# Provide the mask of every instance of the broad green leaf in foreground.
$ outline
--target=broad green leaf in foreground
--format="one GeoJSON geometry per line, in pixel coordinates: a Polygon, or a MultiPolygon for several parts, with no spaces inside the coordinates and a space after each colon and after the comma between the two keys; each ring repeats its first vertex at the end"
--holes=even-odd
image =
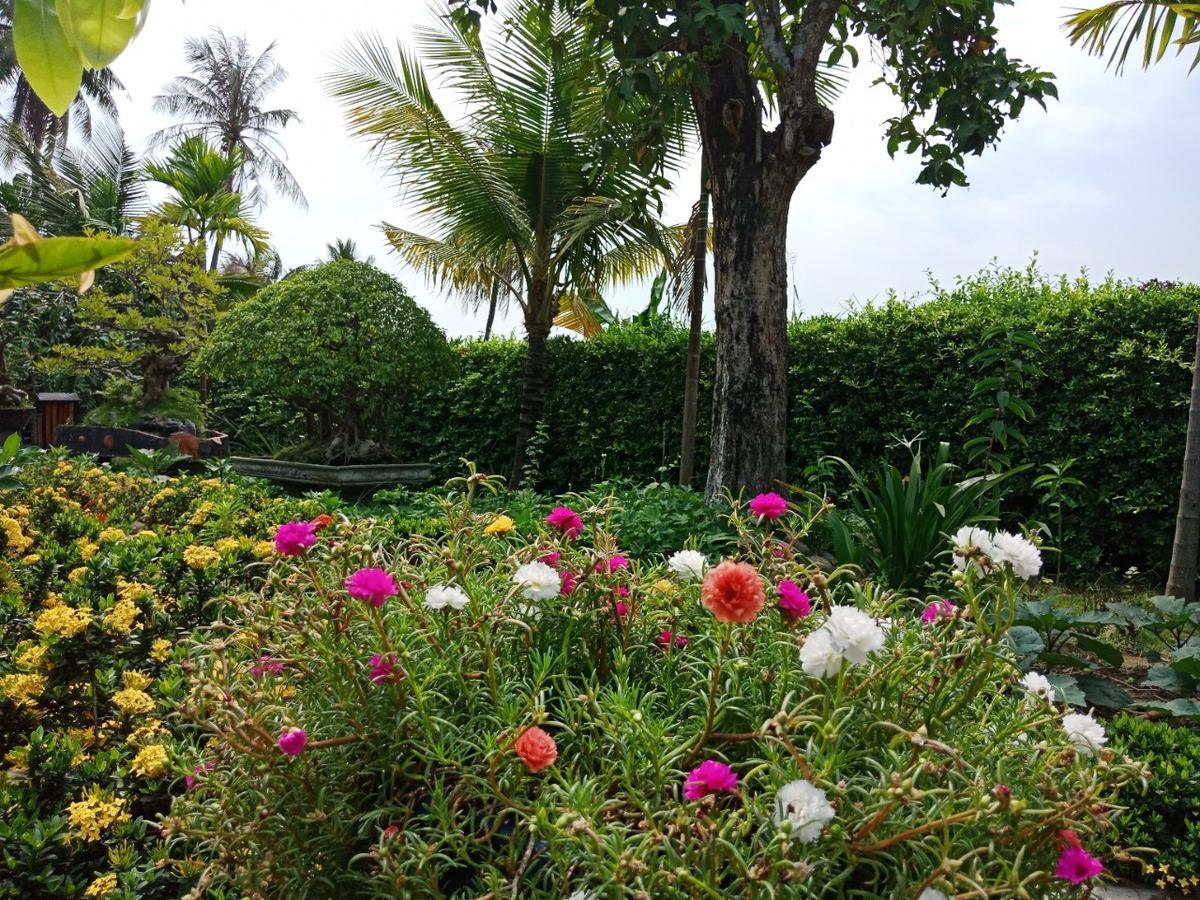
{"type": "Polygon", "coordinates": [[[83,63],[63,28],[54,0],[15,0],[13,15],[13,42],[17,60],[32,89],[56,116],[64,116],[79,90],[82,79],[83,63]]]}

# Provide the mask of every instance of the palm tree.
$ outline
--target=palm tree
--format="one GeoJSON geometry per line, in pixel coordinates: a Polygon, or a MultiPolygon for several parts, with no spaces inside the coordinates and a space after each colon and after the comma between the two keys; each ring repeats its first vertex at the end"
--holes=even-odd
{"type": "Polygon", "coordinates": [[[200,137],[187,137],[175,146],[164,161],[148,163],[146,167],[147,179],[170,187],[174,195],[156,210],[167,221],[183,228],[189,241],[198,241],[206,250],[212,247],[209,271],[216,271],[225,240],[232,238],[237,240],[252,254],[266,248],[266,232],[250,220],[241,194],[228,189],[228,184],[245,163],[237,147],[227,153],[216,150],[200,137]]]}
{"type": "Polygon", "coordinates": [[[54,115],[32,89],[17,61],[13,41],[12,28],[14,0],[0,0],[0,88],[11,92],[7,118],[24,132],[31,143],[41,151],[50,145],[65,144],[72,125],[76,125],[86,139],[91,140],[93,128],[93,106],[114,120],[118,114],[112,93],[125,88],[109,69],[84,69],[80,90],[66,114],[60,117],[54,115]]]}
{"type": "MultiPolygon", "coordinates": [[[[342,260],[359,261],[357,243],[352,239],[345,239],[337,238],[332,242],[326,244],[326,254],[325,261],[335,261],[342,260]]],[[[365,261],[368,265],[374,265],[375,259],[373,255],[369,255],[365,261]]]]}
{"type": "MultiPolygon", "coordinates": [[[[1140,40],[1142,67],[1161,61],[1172,45],[1180,55],[1193,44],[1197,50],[1188,74],[1200,64],[1200,4],[1178,0],[1117,0],[1093,9],[1082,10],[1068,17],[1065,23],[1072,44],[1081,44],[1090,55],[1109,57],[1108,64],[1117,74],[1121,73],[1132,49],[1140,40]]],[[[1195,600],[1198,565],[1200,561],[1200,325],[1198,321],[1183,466],[1171,560],[1166,589],[1167,594],[1191,602],[1195,600]]]]}
{"type": "Polygon", "coordinates": [[[227,187],[255,202],[259,183],[270,182],[276,190],[305,208],[308,204],[298,183],[284,161],[285,153],[276,133],[300,117],[291,109],[264,109],[267,96],[287,78],[287,72],[274,61],[274,42],[256,57],[244,36],[229,37],[219,28],[206,38],[190,38],[185,44],[185,56],[192,73],[175,78],[155,100],[155,108],[185,120],[156,132],[151,139],[152,146],[165,146],[187,136],[202,137],[228,155],[238,151],[242,163],[227,187]]]}
{"type": "Polygon", "coordinates": [[[343,52],[328,84],[345,109],[353,134],[368,140],[433,234],[427,235],[392,225],[383,226],[390,243],[405,261],[442,285],[474,290],[497,283],[499,292],[521,307],[528,341],[511,481],[519,486],[525,463],[527,443],[543,413],[547,384],[547,339],[557,314],[565,308],[587,318],[609,286],[648,275],[660,269],[669,239],[647,206],[658,182],[624,149],[635,126],[633,110],[623,118],[608,119],[602,102],[611,49],[586,39],[562,0],[515,0],[490,40],[458,29],[445,17],[436,28],[419,29],[416,41],[428,68],[453,88],[466,109],[458,122],[451,121],[434,94],[420,58],[401,46],[392,54],[378,37],[361,37],[343,52]]]}

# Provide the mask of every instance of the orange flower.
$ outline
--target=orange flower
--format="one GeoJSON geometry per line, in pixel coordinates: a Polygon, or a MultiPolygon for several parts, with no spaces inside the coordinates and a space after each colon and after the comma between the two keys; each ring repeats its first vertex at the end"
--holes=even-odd
{"type": "Polygon", "coordinates": [[[557,758],[557,748],[554,739],[545,731],[538,727],[530,727],[523,731],[515,743],[514,747],[515,751],[531,772],[535,773],[553,764],[557,758]]]}
{"type": "Polygon", "coordinates": [[[316,529],[320,530],[332,524],[333,520],[332,516],[325,514],[319,514],[312,522],[316,529]]]}
{"type": "Polygon", "coordinates": [[[757,571],[748,563],[725,560],[707,573],[703,581],[701,593],[702,601],[718,621],[728,623],[746,623],[752,621],[764,604],[765,594],[763,583],[757,571]]]}

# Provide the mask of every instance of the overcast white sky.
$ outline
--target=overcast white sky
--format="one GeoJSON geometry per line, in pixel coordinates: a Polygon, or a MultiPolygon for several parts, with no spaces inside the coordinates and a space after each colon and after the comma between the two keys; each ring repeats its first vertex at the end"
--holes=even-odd
{"type": "MultiPolygon", "coordinates": [[[[1001,13],[1000,38],[1011,54],[1057,74],[1061,100],[1044,113],[1034,105],[1006,132],[997,150],[969,161],[970,189],[956,189],[947,197],[913,183],[918,168],[913,158],[888,159],[880,125],[893,109],[886,89],[869,85],[876,71],[865,61],[838,105],[834,141],[794,195],[789,230],[789,255],[800,308],[804,313],[835,312],[884,296],[890,288],[909,295],[923,290],[928,272],[944,283],[996,261],[1023,267],[1037,251],[1044,272],[1074,274],[1082,268],[1137,278],[1200,279],[1200,183],[1191,173],[1200,144],[1200,74],[1188,79],[1186,61],[1173,59],[1148,72],[1133,68],[1117,79],[1098,61],[1069,46],[1058,25],[1067,7],[1047,0],[1021,0],[1001,13]]],[[[435,293],[388,252],[377,223],[413,224],[382,174],[367,162],[363,146],[346,137],[339,112],[319,82],[336,50],[360,30],[400,39],[431,14],[420,0],[397,2],[290,0],[159,0],[143,33],[113,67],[129,91],[119,99],[122,124],[135,148],[168,120],[151,110],[153,97],[174,75],[183,73],[182,42],[215,26],[248,36],[256,50],[275,39],[278,58],[291,74],[270,105],[294,108],[303,120],[283,133],[289,165],[309,198],[310,209],[303,213],[283,199],[271,198],[261,217],[288,267],[314,260],[334,238],[352,238],[384,268],[393,270],[451,336],[482,332],[482,316],[467,316],[456,301],[435,293]]],[[[668,208],[668,219],[682,222],[692,201],[695,170],[680,174],[681,193],[668,208]]],[[[629,290],[609,299],[624,312],[644,308],[647,290],[629,290]]],[[[519,329],[512,315],[499,330],[519,329]]]]}

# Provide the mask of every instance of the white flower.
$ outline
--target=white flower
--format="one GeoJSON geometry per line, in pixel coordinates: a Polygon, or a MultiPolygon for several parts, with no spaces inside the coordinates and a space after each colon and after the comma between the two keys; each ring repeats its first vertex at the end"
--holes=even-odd
{"type": "Polygon", "coordinates": [[[949,900],[946,894],[938,890],[931,888],[926,888],[919,896],[916,900],[949,900]]]}
{"type": "Polygon", "coordinates": [[[990,555],[997,566],[1007,562],[1011,567],[1014,574],[1020,579],[1027,580],[1038,575],[1042,566],[1041,553],[1037,546],[1022,536],[1006,532],[998,532],[992,537],[993,551],[990,555]]]}
{"type": "Polygon", "coordinates": [[[469,598],[461,588],[453,585],[437,585],[430,588],[425,596],[424,604],[427,608],[436,610],[443,609],[448,606],[456,610],[462,610],[469,603],[469,598]]]}
{"type": "Polygon", "coordinates": [[[680,550],[671,555],[668,561],[668,566],[673,573],[684,580],[702,580],[707,562],[703,554],[695,550],[680,550]]]}
{"type": "Polygon", "coordinates": [[[562,586],[560,576],[551,566],[539,561],[523,564],[513,575],[514,582],[523,588],[522,595],[529,600],[546,600],[559,594],[562,586]]]}
{"type": "Polygon", "coordinates": [[[1062,724],[1068,738],[1076,751],[1082,756],[1091,756],[1107,742],[1106,730],[1089,714],[1071,713],[1064,716],[1062,724]]]}
{"type": "Polygon", "coordinates": [[[786,784],[779,790],[775,803],[774,823],[779,827],[785,821],[790,822],[793,834],[803,843],[812,843],[819,838],[826,824],[835,817],[836,812],[828,800],[825,792],[808,781],[801,779],[786,784]]]}
{"type": "Polygon", "coordinates": [[[832,647],[853,664],[865,664],[870,653],[881,648],[885,640],[885,634],[873,618],[855,607],[843,606],[833,606],[827,621],[820,630],[827,630],[832,647]]]}
{"type": "Polygon", "coordinates": [[[953,541],[955,549],[953,563],[957,571],[967,571],[968,565],[977,575],[985,572],[984,563],[979,554],[990,560],[995,552],[991,535],[984,529],[974,526],[963,526],[954,534],[953,541]]]}
{"type": "Polygon", "coordinates": [[[1021,678],[1019,683],[1031,694],[1038,696],[1047,703],[1053,703],[1055,699],[1055,691],[1051,682],[1043,675],[1034,671],[1030,671],[1021,678]]]}
{"type": "Polygon", "coordinates": [[[837,675],[841,668],[842,655],[833,647],[828,630],[822,627],[808,635],[799,651],[803,671],[809,676],[825,678],[837,675]]]}

